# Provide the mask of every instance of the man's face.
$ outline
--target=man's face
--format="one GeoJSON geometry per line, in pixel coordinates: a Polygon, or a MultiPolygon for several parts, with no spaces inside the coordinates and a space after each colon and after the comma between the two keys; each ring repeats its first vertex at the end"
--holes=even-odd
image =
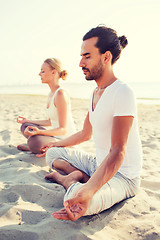
{"type": "Polygon", "coordinates": [[[100,54],[99,50],[95,45],[98,39],[97,37],[93,37],[84,41],[81,48],[81,55],[82,57],[79,66],[83,68],[82,69],[85,75],[86,80],[93,80],[97,81],[102,75],[104,71],[104,66],[102,62],[102,54],[100,54]]]}

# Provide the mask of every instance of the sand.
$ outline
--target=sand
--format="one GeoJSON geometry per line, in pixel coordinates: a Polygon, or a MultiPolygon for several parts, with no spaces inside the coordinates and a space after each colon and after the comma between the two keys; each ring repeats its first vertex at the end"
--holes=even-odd
{"type": "MultiPolygon", "coordinates": [[[[1,95],[0,98],[0,240],[81,240],[85,239],[102,240],[156,240],[160,239],[160,156],[160,106],[138,105],[139,125],[144,157],[141,177],[142,181],[138,194],[133,198],[126,200],[99,214],[92,216],[83,217],[75,222],[67,221],[62,221],[52,218],[51,213],[63,207],[63,198],[65,191],[63,187],[55,183],[51,183],[44,180],[44,176],[49,172],[49,168],[45,162],[45,158],[36,158],[36,155],[18,151],[16,147],[18,144],[26,142],[24,138],[21,134],[19,129],[20,125],[15,121],[18,115],[26,116],[27,118],[38,119],[43,119],[45,115],[46,96],[17,95],[1,95]]],[[[72,99],[72,110],[76,125],[77,130],[81,129],[88,107],[88,100],[84,100],[72,99]]],[[[95,154],[93,139],[92,141],[81,144],[79,148],[95,154]]]]}

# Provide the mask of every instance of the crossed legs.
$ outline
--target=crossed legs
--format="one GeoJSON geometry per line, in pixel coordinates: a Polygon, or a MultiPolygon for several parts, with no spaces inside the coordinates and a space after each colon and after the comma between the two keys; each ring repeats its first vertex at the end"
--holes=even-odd
{"type": "Polygon", "coordinates": [[[82,172],[78,170],[76,172],[76,170],[67,175],[63,175],[56,171],[55,171],[48,175],[46,175],[45,179],[52,181],[54,181],[61,185],[62,185],[67,191],[68,189],[72,184],[82,181],[82,180],[84,177],[82,172]]]}
{"type": "Polygon", "coordinates": [[[61,148],[53,147],[48,150],[46,154],[46,161],[50,167],[55,169],[59,172],[54,171],[51,173],[46,175],[45,177],[47,180],[54,181],[62,185],[67,189],[74,182],[79,182],[83,183],[87,182],[92,174],[92,170],[94,173],[95,169],[89,169],[91,160],[94,159],[93,156],[89,155],[85,153],[72,148],[61,148]],[[63,173],[64,174],[60,174],[59,171],[63,173]],[[66,184],[67,181],[67,186],[66,184]]]}
{"type": "Polygon", "coordinates": [[[45,176],[45,179],[52,181],[55,181],[61,185],[67,190],[72,184],[78,182],[82,182],[84,183],[88,181],[89,177],[87,174],[82,171],[81,171],[73,166],[68,162],[64,160],[59,159],[55,159],[52,165],[54,169],[58,170],[58,171],[54,171],[51,173],[45,176]],[[58,173],[59,170],[65,174],[58,173]]]}
{"type": "MultiPolygon", "coordinates": [[[[66,175],[62,175],[56,172],[46,175],[46,179],[53,180],[65,187],[67,191],[64,198],[64,201],[70,200],[74,198],[75,194],[88,180],[97,169],[96,163],[96,159],[86,154],[81,154],[79,151],[62,148],[58,148],[54,147],[55,148],[50,148],[47,152],[46,156],[46,160],[48,164],[51,168],[56,166],[58,170],[62,170],[66,175]]],[[[119,202],[126,198],[133,197],[136,193],[139,186],[139,177],[131,180],[119,173],[117,173],[114,177],[95,193],[84,215],[90,215],[98,213],[113,206],[114,204],[119,202]]],[[[62,219],[60,215],[66,215],[66,210],[61,210],[53,216],[62,219]]]]}
{"type": "Polygon", "coordinates": [[[25,123],[21,125],[21,131],[24,136],[24,137],[28,139],[27,142],[27,146],[26,144],[22,144],[17,146],[18,150],[25,151],[31,151],[33,153],[41,153],[41,148],[48,143],[55,141],[56,141],[56,139],[50,136],[39,135],[35,135],[30,137],[29,136],[24,134],[24,132],[26,128],[26,127],[31,126],[35,126],[40,129],[46,129],[38,125],[30,123],[25,123]]]}

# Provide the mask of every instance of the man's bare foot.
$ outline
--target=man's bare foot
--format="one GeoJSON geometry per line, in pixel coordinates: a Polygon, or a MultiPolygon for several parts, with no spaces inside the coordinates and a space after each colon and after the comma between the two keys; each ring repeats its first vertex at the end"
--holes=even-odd
{"type": "Polygon", "coordinates": [[[23,151],[30,151],[29,147],[27,145],[21,144],[22,145],[18,145],[17,148],[18,150],[23,151]]]}
{"type": "Polygon", "coordinates": [[[56,171],[53,172],[45,176],[45,179],[50,180],[48,181],[56,182],[61,185],[67,190],[73,183],[80,182],[83,177],[83,173],[82,172],[77,170],[73,172],[68,175],[63,175],[59,173],[56,171]]]}
{"type": "Polygon", "coordinates": [[[55,176],[57,171],[56,170],[52,170],[54,171],[50,173],[45,176],[45,179],[50,181],[53,182],[58,182],[56,180],[56,176],[55,176]]]}

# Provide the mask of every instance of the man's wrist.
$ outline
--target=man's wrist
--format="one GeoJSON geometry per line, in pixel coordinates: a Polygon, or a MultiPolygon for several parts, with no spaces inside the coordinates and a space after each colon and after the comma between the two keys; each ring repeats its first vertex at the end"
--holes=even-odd
{"type": "Polygon", "coordinates": [[[89,199],[93,199],[92,198],[94,195],[96,191],[95,192],[95,188],[94,190],[92,183],[91,185],[90,182],[86,182],[88,183],[85,183],[85,186],[87,190],[87,195],[89,199]]]}

